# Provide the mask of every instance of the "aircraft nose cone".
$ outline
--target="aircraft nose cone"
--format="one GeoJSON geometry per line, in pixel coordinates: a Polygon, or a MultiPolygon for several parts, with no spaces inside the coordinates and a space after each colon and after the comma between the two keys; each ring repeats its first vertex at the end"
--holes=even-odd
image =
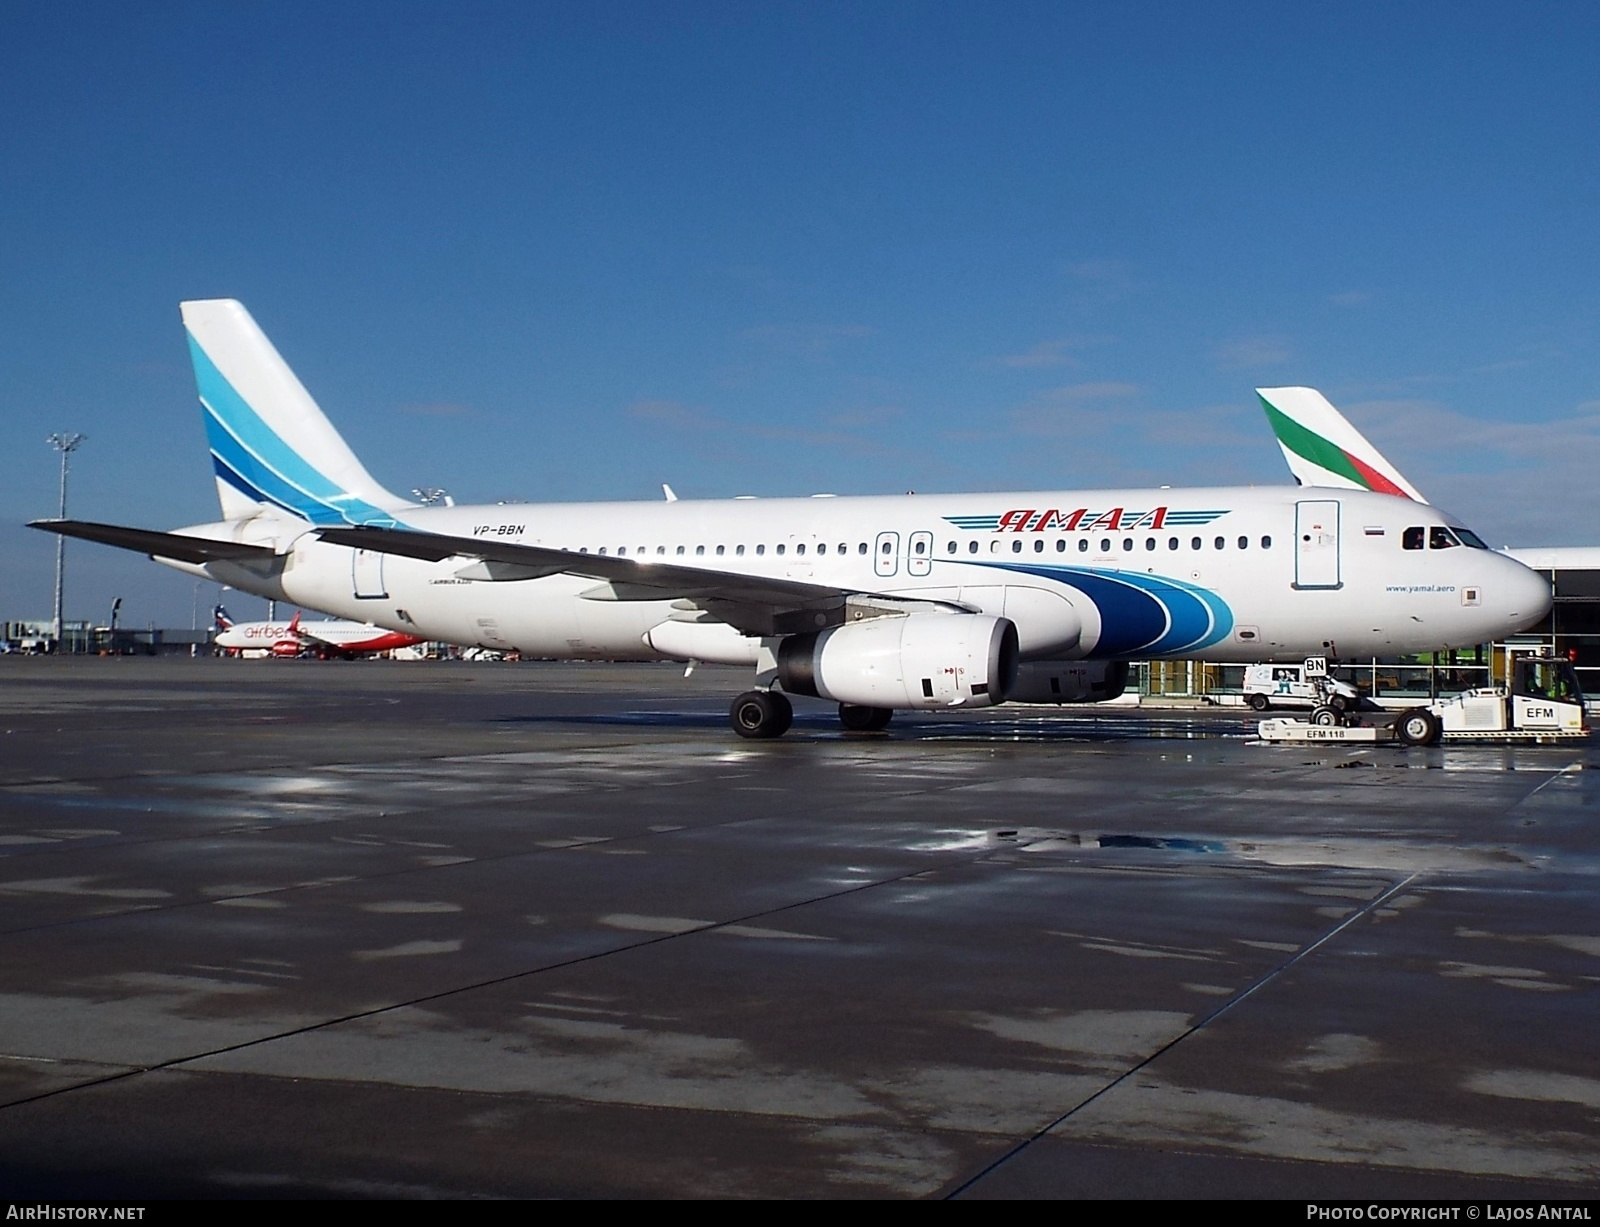
{"type": "Polygon", "coordinates": [[[1508,633],[1524,630],[1536,624],[1549,613],[1553,605],[1553,595],[1550,583],[1544,575],[1508,558],[1511,565],[1502,583],[1504,585],[1506,617],[1515,624],[1508,633]]]}

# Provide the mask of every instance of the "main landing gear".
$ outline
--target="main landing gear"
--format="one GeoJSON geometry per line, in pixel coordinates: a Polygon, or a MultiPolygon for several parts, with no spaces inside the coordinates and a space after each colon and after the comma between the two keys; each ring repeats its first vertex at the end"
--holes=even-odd
{"type": "Polygon", "coordinates": [[[730,709],[730,718],[734,731],[743,737],[751,739],[772,739],[782,736],[792,724],[793,708],[786,696],[774,690],[752,690],[739,695],[733,702],[730,709]]]}
{"type": "Polygon", "coordinates": [[[893,709],[841,703],[838,709],[839,720],[847,731],[858,732],[878,732],[886,729],[894,715],[893,709]]]}
{"type": "MultiPolygon", "coordinates": [[[[758,740],[774,739],[782,736],[791,726],[793,718],[792,704],[785,695],[775,690],[752,690],[739,695],[730,707],[730,720],[734,731],[743,737],[758,740]]],[[[839,719],[845,730],[853,732],[879,732],[886,729],[895,714],[892,709],[849,704],[839,704],[839,719]]]]}

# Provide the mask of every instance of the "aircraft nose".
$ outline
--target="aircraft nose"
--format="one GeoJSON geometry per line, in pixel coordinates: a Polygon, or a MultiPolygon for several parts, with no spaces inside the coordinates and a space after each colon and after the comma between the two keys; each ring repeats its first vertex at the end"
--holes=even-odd
{"type": "Polygon", "coordinates": [[[1505,595],[1503,603],[1508,621],[1515,624],[1507,633],[1512,633],[1532,627],[1549,613],[1553,605],[1553,594],[1550,583],[1544,575],[1510,559],[1506,559],[1508,566],[1504,577],[1500,582],[1505,595]]]}

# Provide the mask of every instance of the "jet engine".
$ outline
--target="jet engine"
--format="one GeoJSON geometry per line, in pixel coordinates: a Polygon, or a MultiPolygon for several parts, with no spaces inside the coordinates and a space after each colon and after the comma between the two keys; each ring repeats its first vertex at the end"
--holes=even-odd
{"type": "Polygon", "coordinates": [[[1018,639],[1015,624],[1005,618],[981,614],[918,613],[905,616],[883,617],[783,639],[778,650],[778,678],[785,691],[864,707],[926,709],[987,706],[1005,702],[1017,673],[1018,639]]]}

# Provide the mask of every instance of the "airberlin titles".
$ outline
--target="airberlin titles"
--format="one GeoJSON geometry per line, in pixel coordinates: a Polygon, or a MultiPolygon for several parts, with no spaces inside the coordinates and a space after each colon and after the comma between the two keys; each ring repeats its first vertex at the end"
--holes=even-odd
{"type": "Polygon", "coordinates": [[[1013,509],[997,515],[965,516],[948,516],[944,519],[955,526],[969,531],[1022,532],[1083,532],[1151,530],[1205,525],[1226,514],[1227,510],[1173,510],[1165,505],[1148,510],[1132,510],[1116,507],[1103,511],[1080,508],[1065,512],[1058,509],[1013,509]]]}

